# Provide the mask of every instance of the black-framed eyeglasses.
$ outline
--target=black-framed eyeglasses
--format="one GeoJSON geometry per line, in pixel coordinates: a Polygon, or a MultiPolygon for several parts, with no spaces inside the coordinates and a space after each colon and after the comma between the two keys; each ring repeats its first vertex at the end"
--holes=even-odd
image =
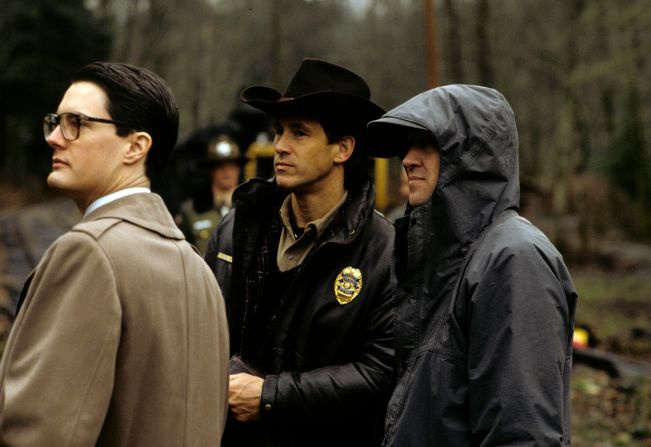
{"type": "Polygon", "coordinates": [[[43,119],[43,129],[45,138],[48,138],[58,125],[60,126],[63,137],[68,141],[75,141],[79,136],[81,124],[85,121],[89,121],[102,123],[106,123],[130,127],[129,124],[122,122],[103,118],[91,117],[82,114],[72,113],[63,113],[61,114],[46,114],[43,119]]]}

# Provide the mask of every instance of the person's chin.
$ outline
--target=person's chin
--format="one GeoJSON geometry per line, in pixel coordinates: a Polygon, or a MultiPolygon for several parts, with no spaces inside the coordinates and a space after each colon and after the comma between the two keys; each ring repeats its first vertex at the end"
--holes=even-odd
{"type": "Polygon", "coordinates": [[[289,177],[281,174],[281,175],[276,174],[276,177],[275,177],[277,185],[281,188],[286,189],[291,188],[293,183],[289,177]]]}
{"type": "Polygon", "coordinates": [[[429,198],[430,197],[424,197],[424,196],[420,194],[416,194],[416,195],[412,194],[411,196],[410,194],[408,201],[411,206],[415,207],[420,206],[426,203],[429,198]]]}
{"type": "Polygon", "coordinates": [[[48,187],[54,190],[62,192],[66,191],[66,184],[65,179],[62,178],[62,174],[56,171],[52,171],[47,178],[47,183],[48,187]]]}

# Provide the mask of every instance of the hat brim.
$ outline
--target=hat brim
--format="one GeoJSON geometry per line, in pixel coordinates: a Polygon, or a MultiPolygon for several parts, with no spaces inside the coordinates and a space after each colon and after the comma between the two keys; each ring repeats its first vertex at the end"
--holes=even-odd
{"type": "Polygon", "coordinates": [[[248,161],[248,157],[245,155],[238,157],[221,158],[217,159],[213,158],[214,159],[206,159],[206,163],[210,166],[214,166],[225,163],[235,163],[241,167],[243,167],[248,161]]]}
{"type": "Polygon", "coordinates": [[[383,117],[368,123],[368,143],[367,154],[372,157],[381,158],[403,157],[407,149],[407,133],[409,129],[428,130],[426,127],[414,122],[394,117],[383,117]]]}
{"type": "Polygon", "coordinates": [[[242,102],[246,103],[275,117],[297,115],[323,115],[323,111],[332,110],[337,117],[359,121],[360,126],[365,126],[368,122],[376,119],[385,113],[384,109],[367,99],[353,94],[337,91],[319,91],[292,98],[283,98],[280,92],[274,89],[263,86],[253,86],[244,90],[241,95],[242,102]]]}

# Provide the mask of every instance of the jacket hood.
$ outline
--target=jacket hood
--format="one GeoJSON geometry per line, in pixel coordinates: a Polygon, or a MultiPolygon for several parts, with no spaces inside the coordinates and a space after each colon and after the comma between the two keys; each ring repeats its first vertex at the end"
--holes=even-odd
{"type": "Polygon", "coordinates": [[[441,160],[438,183],[435,191],[428,203],[412,210],[412,217],[420,216],[433,233],[437,248],[445,251],[466,246],[504,210],[519,208],[518,139],[514,113],[503,95],[494,89],[468,85],[450,85],[423,92],[388,112],[381,118],[369,124],[369,131],[376,156],[388,157],[403,154],[407,148],[399,146],[401,133],[407,127],[429,130],[438,142],[441,160]]]}

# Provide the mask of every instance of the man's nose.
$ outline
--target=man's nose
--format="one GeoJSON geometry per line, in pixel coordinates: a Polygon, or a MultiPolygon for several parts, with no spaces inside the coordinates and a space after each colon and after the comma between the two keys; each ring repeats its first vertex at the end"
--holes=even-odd
{"type": "Polygon", "coordinates": [[[277,135],[274,141],[274,151],[278,154],[284,153],[288,152],[287,145],[287,140],[283,134],[280,135],[277,135]]]}
{"type": "Polygon", "coordinates": [[[405,169],[408,170],[418,165],[418,161],[417,157],[414,156],[414,151],[410,149],[411,150],[408,150],[406,154],[402,160],[402,164],[405,169]]]}
{"type": "Polygon", "coordinates": [[[59,124],[55,128],[45,139],[48,145],[53,148],[59,148],[66,143],[63,137],[61,127],[59,124]]]}

